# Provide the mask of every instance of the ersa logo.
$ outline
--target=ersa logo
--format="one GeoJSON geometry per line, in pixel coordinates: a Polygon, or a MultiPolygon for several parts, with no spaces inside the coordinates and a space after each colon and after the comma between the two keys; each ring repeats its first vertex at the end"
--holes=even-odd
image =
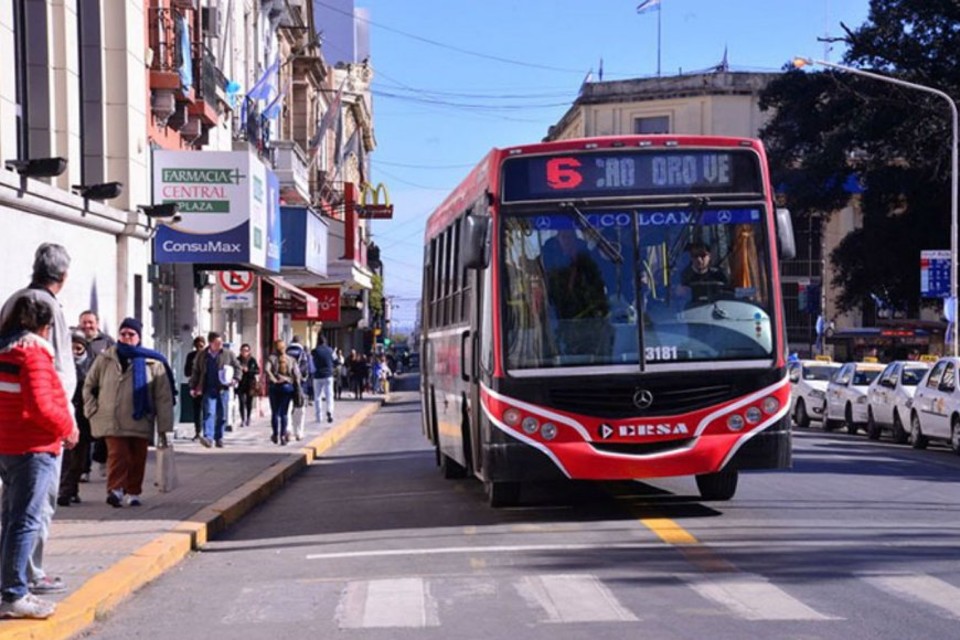
{"type": "Polygon", "coordinates": [[[599,426],[598,432],[601,439],[608,439],[613,437],[630,438],[657,436],[666,436],[689,435],[689,430],[685,423],[675,423],[632,424],[620,425],[615,427],[605,423],[599,426]]]}

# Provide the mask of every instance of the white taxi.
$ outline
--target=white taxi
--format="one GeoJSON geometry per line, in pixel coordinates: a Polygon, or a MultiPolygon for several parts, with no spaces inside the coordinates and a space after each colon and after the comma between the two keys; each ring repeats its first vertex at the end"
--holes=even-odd
{"type": "Polygon", "coordinates": [[[823,417],[827,384],[831,375],[840,368],[840,364],[833,362],[828,358],[819,358],[815,360],[799,360],[788,363],[788,373],[791,384],[791,413],[794,423],[801,428],[808,428],[811,420],[821,421],[823,417]]]}
{"type": "Polygon", "coordinates": [[[940,359],[935,363],[916,389],[912,404],[909,441],[914,448],[925,448],[931,438],[948,441],[955,452],[960,454],[960,391],[957,387],[957,372],[960,367],[960,358],[946,357],[940,359]]]}
{"type": "Polygon", "coordinates": [[[859,428],[867,422],[867,390],[870,384],[884,370],[884,365],[874,362],[849,362],[842,365],[828,383],[826,393],[826,407],[824,421],[824,430],[830,431],[844,424],[850,434],[856,433],[859,428]]]}
{"type": "Polygon", "coordinates": [[[913,398],[917,386],[930,367],[929,363],[917,361],[895,361],[890,363],[870,385],[867,394],[867,434],[870,439],[879,439],[884,431],[891,432],[895,441],[902,444],[907,442],[910,417],[909,401],[913,398]]]}

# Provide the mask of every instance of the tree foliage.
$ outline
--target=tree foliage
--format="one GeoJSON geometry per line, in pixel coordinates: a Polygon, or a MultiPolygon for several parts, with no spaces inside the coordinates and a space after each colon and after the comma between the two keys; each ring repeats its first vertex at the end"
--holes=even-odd
{"type": "MultiPolygon", "coordinates": [[[[837,303],[843,311],[854,308],[873,295],[899,307],[917,311],[919,295],[919,256],[922,249],[949,249],[952,121],[948,104],[943,98],[921,91],[839,71],[808,72],[788,68],[781,78],[771,83],[761,95],[761,109],[773,109],[775,115],[761,133],[769,153],[774,183],[784,190],[787,204],[799,221],[813,214],[827,214],[847,206],[853,195],[843,187],[848,176],[855,174],[864,190],[861,196],[863,227],[849,234],[836,248],[830,257],[836,270],[837,303]]],[[[855,30],[843,25],[848,49],[841,63],[943,91],[960,100],[960,4],[955,0],[871,0],[867,21],[855,30]]]]}

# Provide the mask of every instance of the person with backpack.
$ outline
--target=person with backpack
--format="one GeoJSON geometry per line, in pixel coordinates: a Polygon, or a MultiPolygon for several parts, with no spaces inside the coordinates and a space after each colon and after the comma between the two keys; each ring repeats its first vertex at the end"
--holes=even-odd
{"type": "MultiPolygon", "coordinates": [[[[300,374],[298,379],[301,381],[307,381],[311,380],[310,369],[310,358],[306,349],[301,342],[300,336],[294,335],[290,344],[286,346],[286,355],[296,363],[300,374]]],[[[299,441],[303,438],[305,431],[305,401],[300,406],[296,406],[296,402],[291,413],[291,428],[294,438],[299,441]]],[[[307,395],[301,387],[300,392],[302,397],[307,395]]],[[[310,390],[312,393],[312,384],[310,390]]]]}
{"type": "Polygon", "coordinates": [[[326,405],[326,418],[328,423],[333,421],[334,401],[334,379],[336,368],[334,351],[327,344],[324,336],[318,334],[317,345],[311,353],[313,368],[312,378],[314,395],[315,421],[320,423],[321,417],[321,397],[326,405]]]}

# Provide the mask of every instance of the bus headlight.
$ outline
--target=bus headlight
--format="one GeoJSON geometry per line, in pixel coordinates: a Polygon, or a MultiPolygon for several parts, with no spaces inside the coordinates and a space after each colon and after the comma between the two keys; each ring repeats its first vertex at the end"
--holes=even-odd
{"type": "Polygon", "coordinates": [[[543,425],[540,430],[542,437],[546,440],[551,440],[555,438],[557,434],[557,428],[555,424],[547,422],[543,425]]]}
{"type": "Polygon", "coordinates": [[[762,419],[762,414],[761,410],[757,407],[751,407],[746,410],[745,415],[747,422],[754,424],[758,423],[762,419]]]}
{"type": "Polygon", "coordinates": [[[738,414],[733,414],[728,417],[727,424],[728,428],[732,431],[737,431],[741,430],[744,426],[744,421],[743,417],[738,414]]]}
{"type": "Polygon", "coordinates": [[[771,415],[775,414],[780,408],[780,403],[778,399],[772,396],[767,396],[763,401],[762,406],[763,410],[766,414],[771,415]]]}
{"type": "Polygon", "coordinates": [[[521,413],[516,409],[510,408],[505,410],[503,416],[504,421],[507,425],[511,427],[515,427],[519,425],[521,420],[521,413]]]}
{"type": "Polygon", "coordinates": [[[539,427],[539,423],[535,418],[528,416],[522,420],[521,426],[523,431],[529,435],[533,435],[537,431],[539,427]]]}

